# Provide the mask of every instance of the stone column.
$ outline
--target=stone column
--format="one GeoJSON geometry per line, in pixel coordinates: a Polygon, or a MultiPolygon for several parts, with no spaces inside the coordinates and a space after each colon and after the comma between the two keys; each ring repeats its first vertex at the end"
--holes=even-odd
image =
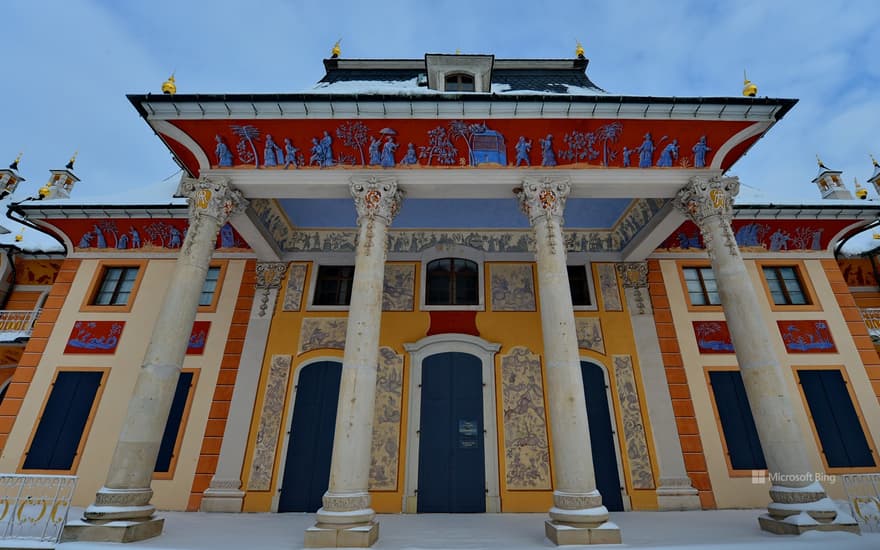
{"type": "Polygon", "coordinates": [[[648,416],[650,418],[659,473],[659,482],[656,490],[659,510],[699,510],[701,506],[698,493],[687,474],[667,381],[648,289],[648,267],[646,262],[617,263],[616,269],[622,280],[640,364],[648,416]]]}
{"type": "Polygon", "coordinates": [[[550,519],[545,522],[545,535],[557,545],[620,543],[620,532],[617,526],[608,521],[608,512],[596,487],[584,390],[567,269],[565,245],[561,229],[565,203],[571,187],[566,181],[546,178],[540,181],[526,180],[515,192],[523,211],[528,217],[535,233],[538,280],[547,386],[547,402],[552,438],[555,479],[554,505],[549,512],[550,519]]]}
{"type": "Polygon", "coordinates": [[[399,209],[403,193],[392,178],[375,178],[353,179],[350,187],[358,214],[358,240],[347,328],[329,483],[329,487],[323,498],[323,507],[317,511],[317,524],[305,532],[305,547],[369,547],[378,539],[378,523],[371,508],[368,490],[372,440],[372,430],[382,308],[384,269],[387,252],[387,228],[399,209]]]}
{"type": "Polygon", "coordinates": [[[151,481],[161,442],[198,306],[199,298],[216,244],[219,230],[230,216],[243,210],[248,202],[223,179],[183,179],[177,193],[188,197],[190,224],[174,267],[130,401],[127,413],[104,485],[97,493],[94,503],[85,510],[82,521],[69,523],[65,528],[64,539],[69,541],[78,540],[128,542],[160,535],[164,520],[154,516],[155,508],[150,502],[152,496],[151,481]]]}
{"type": "Polygon", "coordinates": [[[771,344],[770,338],[775,332],[761,313],[758,297],[736,242],[731,225],[733,199],[740,189],[737,177],[695,177],[675,196],[675,206],[699,226],[717,282],[721,301],[748,399],[771,479],[769,514],[760,516],[759,523],[762,529],[776,533],[799,533],[809,529],[834,530],[858,530],[858,526],[836,521],[836,508],[813,473],[802,431],[793,414],[794,407],[783,377],[780,361],[771,344]],[[806,512],[793,522],[785,518],[806,512]]]}
{"type": "Polygon", "coordinates": [[[287,262],[259,262],[256,266],[256,294],[251,310],[246,334],[235,382],[230,408],[219,455],[216,471],[201,501],[201,511],[212,512],[241,512],[245,492],[241,490],[241,474],[265,348],[280,287],[287,269],[287,262]]]}

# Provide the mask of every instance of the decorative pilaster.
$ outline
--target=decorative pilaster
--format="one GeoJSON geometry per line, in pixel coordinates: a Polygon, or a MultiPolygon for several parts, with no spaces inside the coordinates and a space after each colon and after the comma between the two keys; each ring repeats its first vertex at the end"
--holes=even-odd
{"type": "Polygon", "coordinates": [[[674,205],[700,228],[718,285],[719,293],[748,399],[771,478],[769,514],[758,517],[761,528],[776,533],[798,533],[808,530],[858,530],[857,524],[836,523],[836,506],[827,496],[821,483],[814,479],[805,443],[793,412],[793,406],[784,381],[779,360],[771,345],[767,322],[760,313],[759,301],[734,237],[731,225],[733,199],[740,188],[737,177],[693,177],[690,183],[678,192],[674,205]],[[791,522],[786,519],[802,513],[806,514],[791,522]]]}
{"type": "Polygon", "coordinates": [[[240,512],[245,493],[242,489],[241,473],[263,358],[272,318],[282,281],[287,270],[287,264],[279,262],[258,262],[256,266],[256,294],[251,310],[246,334],[215,474],[201,500],[201,511],[212,512],[240,512]]]}
{"type": "Polygon", "coordinates": [[[701,508],[698,492],[693,486],[687,474],[666,375],[648,288],[648,266],[646,262],[630,262],[615,265],[617,272],[622,280],[638,355],[648,417],[651,421],[651,428],[657,460],[659,477],[657,491],[659,510],[688,510],[701,508]]]}
{"type": "Polygon", "coordinates": [[[181,181],[178,193],[188,198],[190,223],[173,271],[135,386],[104,486],[97,493],[95,502],[85,510],[82,522],[70,522],[64,531],[64,540],[80,540],[128,542],[152,537],[161,533],[164,519],[154,517],[155,507],[150,503],[152,475],[198,306],[199,299],[220,229],[231,216],[246,209],[247,200],[224,179],[185,179],[181,181]]]}
{"type": "Polygon", "coordinates": [[[399,210],[403,195],[394,179],[373,177],[368,179],[353,179],[350,186],[358,216],[358,237],[352,293],[347,326],[329,484],[323,499],[323,507],[317,511],[317,524],[306,531],[305,546],[312,547],[370,547],[378,538],[378,524],[375,520],[375,513],[370,507],[369,484],[374,410],[379,348],[379,330],[382,314],[384,266],[387,250],[387,228],[399,210]]]}
{"type": "Polygon", "coordinates": [[[591,544],[620,542],[620,529],[608,520],[608,513],[596,488],[583,381],[580,365],[575,321],[568,280],[564,242],[561,229],[564,209],[570,186],[567,181],[547,178],[538,181],[527,180],[514,191],[535,232],[536,253],[547,386],[547,397],[552,437],[555,476],[554,505],[549,512],[550,519],[545,522],[545,535],[556,544],[591,544]]]}

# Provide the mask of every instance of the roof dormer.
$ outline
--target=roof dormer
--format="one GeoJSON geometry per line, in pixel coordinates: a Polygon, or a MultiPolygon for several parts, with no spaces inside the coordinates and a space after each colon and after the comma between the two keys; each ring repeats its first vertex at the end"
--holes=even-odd
{"type": "Polygon", "coordinates": [[[453,93],[472,92],[490,93],[491,88],[492,72],[494,61],[494,55],[433,54],[425,54],[425,63],[429,88],[434,90],[453,93]]]}

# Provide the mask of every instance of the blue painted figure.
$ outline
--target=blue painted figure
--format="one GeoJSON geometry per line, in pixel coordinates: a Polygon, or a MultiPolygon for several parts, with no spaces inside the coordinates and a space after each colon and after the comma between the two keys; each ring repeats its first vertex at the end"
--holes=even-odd
{"type": "Polygon", "coordinates": [[[233,163],[232,153],[221,136],[219,135],[215,135],[215,139],[217,143],[215,150],[219,167],[231,167],[233,163]]]}
{"type": "Polygon", "coordinates": [[[701,168],[705,167],[706,157],[706,153],[712,150],[707,144],[707,139],[704,134],[692,148],[694,155],[694,166],[697,168],[701,168]]]}
{"type": "Polygon", "coordinates": [[[78,248],[90,248],[91,246],[92,232],[87,232],[82,235],[80,242],[79,240],[78,248]]]}
{"type": "Polygon", "coordinates": [[[233,229],[229,223],[227,223],[220,229],[221,248],[235,248],[235,241],[233,229]]]}
{"type": "Polygon", "coordinates": [[[376,166],[381,165],[381,161],[380,150],[381,140],[372,137],[370,138],[369,155],[369,165],[374,165],[376,166]]]}
{"type": "Polygon", "coordinates": [[[418,163],[418,159],[413,143],[409,143],[407,148],[407,152],[404,158],[402,159],[401,164],[406,165],[414,165],[418,163]]]}
{"type": "Polygon", "coordinates": [[[381,156],[381,165],[384,167],[393,167],[396,163],[394,156],[395,152],[398,147],[398,144],[394,142],[394,138],[391,136],[387,136],[386,141],[383,146],[381,156]]]}
{"type": "Polygon", "coordinates": [[[299,149],[295,148],[289,138],[284,138],[284,148],[285,152],[284,161],[284,169],[286,169],[292,164],[296,169],[298,166],[298,164],[296,155],[299,149]]]}
{"type": "Polygon", "coordinates": [[[650,133],[645,133],[645,139],[638,149],[639,155],[639,168],[647,168],[652,166],[653,162],[652,163],[653,158],[654,146],[650,133]]]}
{"type": "Polygon", "coordinates": [[[633,153],[636,152],[636,149],[630,149],[624,146],[622,153],[623,163],[623,167],[631,167],[631,162],[630,158],[633,153]]]}
{"type": "Polygon", "coordinates": [[[129,232],[131,235],[131,248],[141,248],[141,241],[139,233],[132,225],[129,232]]]}
{"type": "Polygon", "coordinates": [[[324,131],[324,135],[320,142],[322,150],[323,158],[322,166],[332,166],[334,163],[333,159],[332,144],[332,138],[327,131],[324,131]]]}
{"type": "Polygon", "coordinates": [[[275,143],[271,135],[267,134],[266,137],[266,141],[264,149],[264,167],[270,167],[275,166],[281,163],[284,157],[283,156],[281,148],[275,143]]]}
{"type": "Polygon", "coordinates": [[[173,226],[169,228],[170,236],[168,243],[168,248],[179,248],[182,243],[182,236],[180,230],[173,226]]]}
{"type": "Polygon", "coordinates": [[[128,235],[124,233],[119,237],[117,244],[117,249],[127,249],[128,247],[128,235]]]}
{"type": "Polygon", "coordinates": [[[788,233],[781,230],[782,229],[777,229],[777,231],[772,234],[770,238],[770,251],[788,250],[788,243],[791,239],[788,233]]]}
{"type": "Polygon", "coordinates": [[[312,154],[310,158],[309,166],[315,165],[322,166],[324,165],[324,158],[323,147],[319,142],[317,138],[312,138],[313,147],[311,149],[312,154]]]}
{"type": "Polygon", "coordinates": [[[666,146],[661,153],[660,157],[657,162],[657,167],[669,167],[673,166],[673,162],[678,159],[679,149],[677,139],[674,139],[671,143],[666,146]]]}
{"type": "Polygon", "coordinates": [[[532,144],[531,140],[527,141],[524,136],[520,136],[515,148],[516,152],[517,152],[515,166],[519,166],[523,161],[526,166],[530,166],[529,154],[532,144]]]}
{"type": "Polygon", "coordinates": [[[812,237],[811,250],[821,250],[821,238],[824,228],[820,228],[814,231],[812,237]]]}
{"type": "Polygon", "coordinates": [[[546,138],[540,140],[540,144],[542,149],[542,166],[556,166],[557,164],[554,153],[552,147],[552,141],[553,137],[552,134],[548,134],[546,138]]]}
{"type": "Polygon", "coordinates": [[[96,245],[95,243],[96,248],[107,248],[106,240],[102,232],[97,225],[94,225],[94,234],[96,238],[96,245]]]}

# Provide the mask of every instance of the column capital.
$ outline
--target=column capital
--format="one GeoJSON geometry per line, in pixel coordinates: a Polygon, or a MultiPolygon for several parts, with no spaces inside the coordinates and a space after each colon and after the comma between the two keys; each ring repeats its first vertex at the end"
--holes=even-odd
{"type": "Polygon", "coordinates": [[[388,226],[398,213],[405,193],[398,186],[396,178],[380,177],[370,177],[368,178],[351,178],[350,183],[350,189],[358,215],[358,226],[364,221],[382,220],[388,226]]]}
{"type": "Polygon", "coordinates": [[[519,201],[521,210],[528,218],[532,225],[542,218],[555,220],[562,225],[566,201],[571,189],[568,179],[546,177],[537,180],[533,179],[524,179],[521,186],[513,190],[519,201]]]}
{"type": "Polygon", "coordinates": [[[727,177],[715,176],[710,178],[703,176],[696,176],[691,178],[689,184],[679,190],[674,200],[675,207],[700,227],[702,227],[704,220],[713,216],[720,216],[722,220],[729,223],[732,217],[733,200],[739,190],[739,179],[735,177],[727,177]]]}
{"type": "Polygon", "coordinates": [[[625,262],[615,264],[616,270],[622,281],[624,288],[641,289],[646,289],[648,285],[648,267],[647,262],[625,262]]]}
{"type": "Polygon", "coordinates": [[[275,289],[280,288],[283,279],[286,273],[288,265],[286,262],[257,262],[256,267],[256,280],[255,287],[258,289],[275,289]]]}
{"type": "Polygon", "coordinates": [[[203,177],[198,179],[182,178],[178,188],[177,194],[187,197],[189,205],[189,216],[192,221],[204,214],[217,219],[220,225],[225,224],[230,217],[245,210],[249,203],[244,197],[241,192],[233,187],[227,178],[203,177]]]}

